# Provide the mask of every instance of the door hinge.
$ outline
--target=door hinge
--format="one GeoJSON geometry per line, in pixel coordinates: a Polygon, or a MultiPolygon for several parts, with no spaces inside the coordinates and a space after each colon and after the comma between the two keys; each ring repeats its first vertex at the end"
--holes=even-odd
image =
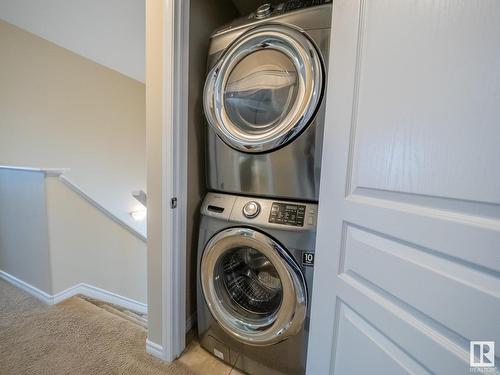
{"type": "Polygon", "coordinates": [[[173,197],[172,199],[171,197],[171,201],[170,205],[171,209],[175,209],[177,206],[177,197],[173,197]]]}

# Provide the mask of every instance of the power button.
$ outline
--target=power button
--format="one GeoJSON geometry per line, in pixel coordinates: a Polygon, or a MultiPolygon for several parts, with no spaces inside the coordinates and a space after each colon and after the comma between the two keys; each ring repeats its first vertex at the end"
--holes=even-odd
{"type": "Polygon", "coordinates": [[[246,203],[243,208],[243,213],[246,218],[254,218],[260,213],[261,207],[259,203],[255,201],[251,201],[247,203],[246,203]]]}

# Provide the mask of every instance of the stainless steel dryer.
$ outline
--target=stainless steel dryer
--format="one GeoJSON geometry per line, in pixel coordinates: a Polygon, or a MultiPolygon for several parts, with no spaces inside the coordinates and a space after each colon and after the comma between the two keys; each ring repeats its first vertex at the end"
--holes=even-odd
{"type": "Polygon", "coordinates": [[[207,142],[208,159],[207,172],[208,189],[239,194],[317,201],[318,197],[324,118],[324,101],[326,73],[325,69],[330,39],[331,3],[291,11],[290,4],[295,2],[288,2],[273,8],[266,4],[254,14],[234,22],[212,35],[209,50],[209,71],[204,88],[204,110],[209,126],[207,142]]]}
{"type": "Polygon", "coordinates": [[[222,360],[250,374],[282,375],[303,374],[305,370],[309,324],[310,302],[312,287],[317,206],[313,204],[292,202],[237,196],[219,193],[208,193],[201,207],[202,217],[200,231],[198,255],[198,283],[197,304],[198,330],[201,346],[222,360]]]}

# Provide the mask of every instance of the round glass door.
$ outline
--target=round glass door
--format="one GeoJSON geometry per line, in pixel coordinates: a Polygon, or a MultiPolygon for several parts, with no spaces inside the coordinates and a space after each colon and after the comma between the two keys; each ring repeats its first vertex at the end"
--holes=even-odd
{"type": "Polygon", "coordinates": [[[204,94],[204,107],[206,116],[210,125],[224,142],[235,149],[246,152],[267,152],[282,146],[294,139],[308,124],[315,112],[320,100],[323,87],[323,73],[321,60],[312,42],[300,31],[281,25],[257,27],[242,35],[224,52],[207,77],[204,94]]]}
{"type": "Polygon", "coordinates": [[[301,328],[306,312],[306,296],[304,280],[297,264],[277,242],[257,231],[247,228],[231,228],[218,233],[208,243],[203,254],[201,268],[201,280],[203,292],[208,306],[213,316],[226,332],[240,341],[254,345],[266,345],[278,342],[295,333],[301,328]]]}
{"type": "Polygon", "coordinates": [[[268,132],[282,122],[297,100],[298,88],[297,72],[293,63],[284,53],[274,50],[264,49],[252,53],[239,62],[228,75],[224,93],[224,105],[230,121],[242,131],[247,133],[260,134],[268,132]]]}

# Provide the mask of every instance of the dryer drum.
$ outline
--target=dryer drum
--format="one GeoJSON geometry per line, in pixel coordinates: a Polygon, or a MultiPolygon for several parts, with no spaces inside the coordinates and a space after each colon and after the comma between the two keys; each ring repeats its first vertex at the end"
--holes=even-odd
{"type": "Polygon", "coordinates": [[[216,273],[220,274],[219,283],[217,286],[218,293],[223,296],[225,302],[232,306],[236,312],[248,318],[252,318],[259,319],[263,317],[274,315],[280,307],[282,298],[282,285],[278,274],[275,268],[269,260],[263,255],[251,248],[247,247],[227,251],[219,260],[216,273]]]}

